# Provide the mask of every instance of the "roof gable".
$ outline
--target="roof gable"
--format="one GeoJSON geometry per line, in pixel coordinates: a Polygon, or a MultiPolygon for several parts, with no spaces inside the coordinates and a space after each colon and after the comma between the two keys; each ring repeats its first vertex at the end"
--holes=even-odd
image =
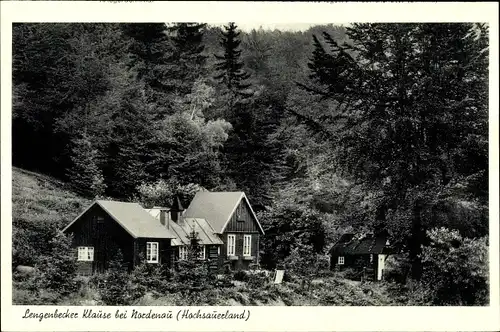
{"type": "Polygon", "coordinates": [[[122,202],[114,201],[96,200],[67,226],[62,230],[65,231],[73,224],[81,218],[89,209],[95,205],[100,206],[106,213],[126,230],[129,234],[135,238],[175,238],[174,234],[164,227],[153,217],[137,203],[122,202]]]}
{"type": "Polygon", "coordinates": [[[260,230],[264,235],[264,232],[246,196],[243,192],[200,192],[196,193],[196,194],[185,213],[185,218],[199,218],[206,219],[216,233],[223,233],[231,217],[242,200],[245,200],[251,212],[252,216],[258,224],[260,230]]]}

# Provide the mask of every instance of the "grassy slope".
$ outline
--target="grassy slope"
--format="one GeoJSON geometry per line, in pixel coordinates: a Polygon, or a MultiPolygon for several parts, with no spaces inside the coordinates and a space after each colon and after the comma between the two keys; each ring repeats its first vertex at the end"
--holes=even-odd
{"type": "Polygon", "coordinates": [[[14,220],[21,220],[35,222],[58,222],[61,226],[72,220],[90,204],[89,200],[81,197],[71,191],[65,183],[51,177],[13,167],[12,172],[12,214],[14,220]]]}

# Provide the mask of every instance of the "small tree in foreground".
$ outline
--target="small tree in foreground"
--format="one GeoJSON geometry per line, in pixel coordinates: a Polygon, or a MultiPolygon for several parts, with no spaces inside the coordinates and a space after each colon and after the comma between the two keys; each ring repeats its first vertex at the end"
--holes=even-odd
{"type": "Polygon", "coordinates": [[[164,264],[155,264],[147,263],[146,260],[141,257],[140,261],[141,263],[134,268],[129,277],[131,285],[131,297],[136,300],[146,294],[146,292],[161,293],[166,289],[166,285],[170,280],[170,275],[164,264]]]}
{"type": "Polygon", "coordinates": [[[311,245],[308,245],[297,242],[292,249],[290,255],[285,260],[285,265],[293,274],[296,277],[300,280],[302,289],[305,289],[307,284],[307,290],[309,290],[312,281],[319,273],[323,269],[327,267],[327,261],[321,258],[323,257],[316,253],[311,245]]]}
{"type": "Polygon", "coordinates": [[[177,264],[177,272],[174,277],[174,281],[181,283],[185,286],[185,290],[190,294],[194,291],[199,291],[208,287],[209,272],[207,262],[200,259],[199,255],[202,249],[198,235],[193,229],[189,236],[190,243],[187,247],[187,259],[179,260],[177,264]]]}
{"type": "Polygon", "coordinates": [[[38,283],[40,287],[56,292],[62,296],[65,296],[77,290],[77,285],[75,281],[76,273],[77,269],[75,253],[71,246],[72,240],[71,236],[66,235],[59,230],[54,237],[49,243],[51,250],[50,254],[42,257],[40,264],[37,264],[37,268],[40,272],[38,283]]]}
{"type": "Polygon", "coordinates": [[[126,269],[124,266],[123,255],[119,249],[116,254],[110,262],[109,267],[98,286],[101,299],[106,305],[129,305],[131,301],[130,293],[131,295],[131,288],[126,269]]]}

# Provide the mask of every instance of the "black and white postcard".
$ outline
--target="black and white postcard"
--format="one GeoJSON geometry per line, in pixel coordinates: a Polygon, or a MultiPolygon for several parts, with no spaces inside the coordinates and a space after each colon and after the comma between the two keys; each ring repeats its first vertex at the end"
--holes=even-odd
{"type": "Polygon", "coordinates": [[[238,331],[362,331],[494,331],[500,329],[498,175],[498,3],[374,3],[210,2],[10,1],[1,3],[2,80],[2,330],[70,331],[238,331]]]}

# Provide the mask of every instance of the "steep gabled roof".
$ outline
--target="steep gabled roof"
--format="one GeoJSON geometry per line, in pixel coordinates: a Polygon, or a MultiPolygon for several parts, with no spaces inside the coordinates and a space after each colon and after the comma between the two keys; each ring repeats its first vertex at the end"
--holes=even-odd
{"type": "MultiPolygon", "coordinates": [[[[219,244],[223,244],[222,240],[216,235],[213,229],[205,219],[201,218],[182,218],[178,223],[170,220],[168,229],[177,237],[172,240],[172,246],[189,245],[189,235],[193,229],[198,233],[198,237],[201,245],[219,244]]],[[[151,209],[147,209],[147,212],[152,215],[155,219],[160,220],[160,212],[162,208],[155,207],[151,209]]]]}
{"type": "Polygon", "coordinates": [[[62,230],[65,231],[74,223],[79,219],[92,207],[97,204],[99,206],[112,218],[126,230],[129,234],[135,238],[175,238],[176,236],[162,225],[144,209],[138,203],[122,202],[116,201],[96,200],[67,226],[62,230]]]}
{"type": "Polygon", "coordinates": [[[252,215],[257,223],[262,233],[264,232],[246,196],[243,192],[203,192],[199,191],[195,196],[184,214],[185,218],[199,218],[206,219],[216,233],[223,233],[231,217],[235,211],[239,203],[243,200],[247,203],[252,215]]]}

